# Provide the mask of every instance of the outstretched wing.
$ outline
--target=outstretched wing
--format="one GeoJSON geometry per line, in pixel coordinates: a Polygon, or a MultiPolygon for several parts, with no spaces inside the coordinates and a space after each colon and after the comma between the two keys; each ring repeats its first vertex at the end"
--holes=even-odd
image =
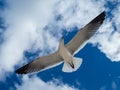
{"type": "Polygon", "coordinates": [[[76,51],[77,50],[81,48],[86,42],[89,38],[90,40],[90,37],[94,35],[95,31],[96,32],[103,22],[105,18],[105,12],[103,12],[95,18],[84,27],[80,30],[78,32],[73,38],[66,46],[66,48],[71,52],[69,53],[74,54],[76,51]]]}
{"type": "Polygon", "coordinates": [[[58,52],[56,52],[47,56],[41,57],[29,63],[22,67],[17,70],[16,69],[16,73],[21,74],[25,74],[34,72],[41,71],[45,69],[50,68],[54,66],[59,64],[59,63],[63,61],[62,57],[60,56],[58,52]]]}

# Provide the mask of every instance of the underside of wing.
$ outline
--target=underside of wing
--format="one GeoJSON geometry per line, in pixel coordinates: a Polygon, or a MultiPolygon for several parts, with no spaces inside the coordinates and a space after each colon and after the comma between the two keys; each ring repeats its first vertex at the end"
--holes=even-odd
{"type": "Polygon", "coordinates": [[[71,52],[69,53],[74,54],[75,51],[76,53],[76,49],[77,50],[85,44],[88,39],[91,39],[89,38],[95,34],[95,33],[99,28],[103,22],[105,18],[105,12],[103,12],[95,18],[84,27],[80,30],[78,32],[73,38],[66,46],[66,48],[71,52]]]}
{"type": "Polygon", "coordinates": [[[61,61],[62,63],[62,59],[58,52],[56,52],[47,56],[41,57],[29,63],[22,67],[17,70],[16,69],[16,73],[21,74],[25,74],[34,72],[41,71],[48,68],[60,63],[61,61]]]}

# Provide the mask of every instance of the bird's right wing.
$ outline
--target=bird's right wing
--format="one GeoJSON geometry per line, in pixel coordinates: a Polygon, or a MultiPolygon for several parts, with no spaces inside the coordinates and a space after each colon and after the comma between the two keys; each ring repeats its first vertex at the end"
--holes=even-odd
{"type": "Polygon", "coordinates": [[[105,18],[105,12],[103,12],[95,18],[84,27],[80,30],[79,30],[75,36],[73,38],[66,46],[66,47],[71,54],[73,54],[77,51],[75,50],[81,49],[81,48],[85,43],[86,45],[86,41],[89,39],[91,38],[89,37],[92,37],[101,25],[103,22],[105,18]]]}
{"type": "Polygon", "coordinates": [[[20,68],[16,70],[16,73],[21,74],[25,74],[39,71],[52,67],[55,65],[56,65],[63,61],[62,57],[59,55],[58,51],[54,53],[47,56],[44,56],[37,59],[31,62],[20,68]]]}

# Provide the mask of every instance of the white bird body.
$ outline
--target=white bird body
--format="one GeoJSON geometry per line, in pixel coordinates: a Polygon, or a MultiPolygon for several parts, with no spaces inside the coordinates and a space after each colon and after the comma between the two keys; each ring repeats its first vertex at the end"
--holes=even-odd
{"type": "Polygon", "coordinates": [[[105,18],[105,12],[102,12],[101,14],[96,17],[90,22],[77,32],[77,33],[65,46],[64,43],[64,39],[62,38],[59,45],[59,49],[55,52],[49,55],[37,58],[37,59],[25,65],[17,70],[16,69],[16,73],[21,74],[25,74],[34,72],[38,71],[42,71],[44,70],[52,67],[59,64],[59,63],[64,62],[64,64],[62,70],[62,71],[67,72],[71,72],[75,71],[80,67],[82,63],[82,59],[80,58],[73,57],[73,56],[76,52],[77,51],[81,49],[82,49],[82,48],[87,42],[97,31],[102,24],[105,18]]]}
{"type": "Polygon", "coordinates": [[[62,39],[59,45],[59,50],[58,50],[64,61],[65,62],[72,62],[72,58],[73,59],[71,54],[70,53],[66,48],[64,45],[64,40],[62,39]]]}
{"type": "Polygon", "coordinates": [[[64,39],[62,38],[59,45],[59,51],[58,49],[59,53],[63,59],[64,60],[64,64],[62,70],[64,72],[71,72],[75,71],[79,68],[82,63],[82,59],[80,58],[74,58],[72,54],[68,51],[64,44],[64,39]]]}

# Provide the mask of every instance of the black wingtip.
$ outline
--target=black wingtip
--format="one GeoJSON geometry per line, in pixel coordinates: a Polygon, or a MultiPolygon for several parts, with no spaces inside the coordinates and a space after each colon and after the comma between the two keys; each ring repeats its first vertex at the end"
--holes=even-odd
{"type": "Polygon", "coordinates": [[[106,12],[104,11],[95,18],[91,21],[91,23],[95,23],[101,21],[101,23],[104,21],[106,12]]]}
{"type": "Polygon", "coordinates": [[[26,65],[16,70],[15,73],[20,74],[27,74],[26,70],[28,67],[28,65],[26,65]]]}
{"type": "Polygon", "coordinates": [[[14,72],[18,74],[23,74],[23,73],[19,71],[19,69],[14,72]]]}
{"type": "Polygon", "coordinates": [[[19,74],[23,74],[20,72],[19,71],[19,70],[16,70],[15,73],[19,74]]]}
{"type": "Polygon", "coordinates": [[[27,74],[25,72],[19,69],[15,71],[15,73],[20,74],[27,74]]]}

